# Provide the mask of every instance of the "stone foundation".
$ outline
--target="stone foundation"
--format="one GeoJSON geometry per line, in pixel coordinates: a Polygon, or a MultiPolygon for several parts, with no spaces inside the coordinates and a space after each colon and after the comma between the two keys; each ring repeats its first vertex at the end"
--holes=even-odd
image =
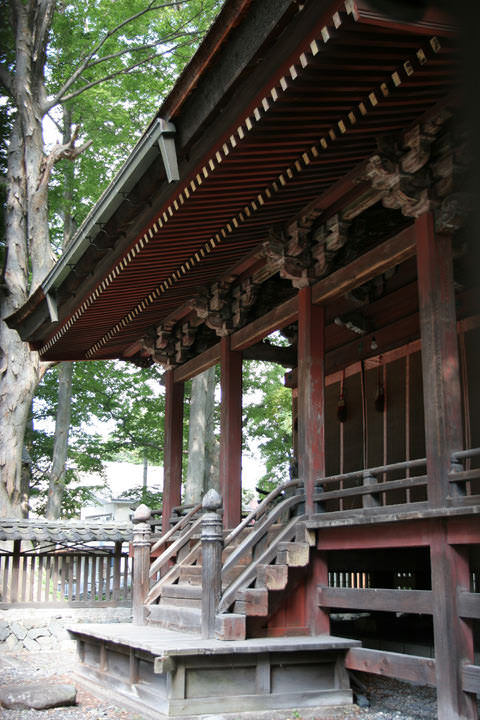
{"type": "Polygon", "coordinates": [[[81,623],[123,623],[131,621],[131,609],[127,607],[109,608],[72,608],[58,609],[14,608],[0,611],[0,648],[5,648],[11,651],[25,650],[30,651],[37,651],[41,649],[54,649],[60,646],[66,648],[74,648],[75,644],[66,629],[69,625],[81,623]]]}

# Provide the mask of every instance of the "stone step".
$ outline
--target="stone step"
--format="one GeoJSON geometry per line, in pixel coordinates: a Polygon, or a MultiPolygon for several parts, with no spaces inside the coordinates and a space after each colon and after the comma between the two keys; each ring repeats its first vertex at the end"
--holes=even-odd
{"type": "Polygon", "coordinates": [[[276,558],[277,564],[285,564],[291,567],[303,567],[307,565],[309,561],[309,557],[310,545],[305,542],[281,542],[279,544],[276,558]]]}
{"type": "Polygon", "coordinates": [[[234,613],[245,614],[243,615],[249,616],[264,617],[268,615],[268,591],[266,587],[257,587],[255,588],[248,588],[240,589],[237,593],[234,605],[234,613]]]}

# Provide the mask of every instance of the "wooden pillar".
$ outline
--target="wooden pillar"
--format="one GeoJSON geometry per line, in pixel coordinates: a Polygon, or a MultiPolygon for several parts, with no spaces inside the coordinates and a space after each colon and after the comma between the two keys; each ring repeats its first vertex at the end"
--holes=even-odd
{"type": "Polygon", "coordinates": [[[318,597],[318,586],[328,587],[328,569],[327,554],[312,547],[310,556],[309,571],[306,584],[306,619],[311,635],[330,634],[330,621],[329,612],[323,608],[319,608],[318,597]]]}
{"type": "Polygon", "coordinates": [[[417,265],[420,325],[421,333],[426,450],[428,479],[428,495],[430,504],[437,507],[445,506],[445,500],[455,488],[448,480],[451,453],[463,449],[462,415],[460,373],[451,251],[451,242],[448,236],[435,234],[433,215],[428,212],[416,220],[417,265]]]}
{"type": "Polygon", "coordinates": [[[298,464],[299,478],[304,480],[307,516],[314,513],[313,495],[316,482],[325,475],[324,418],[324,329],[325,319],[323,306],[312,305],[311,294],[311,287],[299,289],[298,296],[298,464]]]}
{"type": "Polygon", "coordinates": [[[169,530],[169,521],[173,507],[180,505],[181,499],[182,464],[183,444],[183,408],[184,382],[174,382],[174,370],[168,370],[165,374],[165,385],[166,389],[165,404],[164,456],[164,476],[162,522],[162,534],[169,530]]]}
{"type": "Polygon", "coordinates": [[[221,339],[221,424],[219,477],[220,487],[224,505],[224,528],[229,529],[234,527],[241,521],[241,456],[242,434],[242,358],[240,352],[232,351],[230,345],[230,336],[221,339]]]}
{"type": "Polygon", "coordinates": [[[448,544],[446,525],[446,521],[439,521],[432,526],[430,549],[432,582],[434,635],[438,716],[438,720],[478,720],[476,698],[474,694],[464,692],[462,688],[462,668],[465,663],[474,664],[473,634],[471,622],[458,618],[457,601],[457,592],[463,590],[470,591],[470,580],[468,546],[454,547],[448,544]]]}
{"type": "MultiPolygon", "coordinates": [[[[451,244],[450,237],[435,234],[433,214],[427,213],[416,220],[417,267],[425,417],[425,431],[429,503],[435,507],[444,507],[448,497],[456,492],[455,486],[450,483],[448,477],[451,453],[463,448],[461,394],[451,244]]],[[[473,696],[462,691],[461,663],[473,661],[473,646],[471,628],[457,616],[457,587],[468,583],[468,561],[461,552],[449,545],[445,527],[441,520],[433,525],[430,545],[436,675],[439,720],[474,720],[477,716],[473,696]]]]}

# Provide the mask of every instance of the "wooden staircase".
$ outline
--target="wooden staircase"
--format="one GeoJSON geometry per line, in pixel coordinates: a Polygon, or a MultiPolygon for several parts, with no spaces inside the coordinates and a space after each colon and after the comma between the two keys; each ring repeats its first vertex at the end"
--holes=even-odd
{"type": "MultiPolygon", "coordinates": [[[[286,486],[282,486],[267,497],[257,509],[233,531],[224,537],[222,580],[222,593],[216,617],[215,628],[216,638],[224,640],[242,640],[248,637],[248,618],[268,618],[275,609],[291,578],[293,569],[308,566],[312,538],[301,515],[294,515],[303,497],[297,494],[289,495],[282,499],[286,486]],[[273,501],[277,502],[267,513],[273,501]]],[[[202,579],[200,529],[200,522],[197,520],[184,528],[185,543],[172,536],[174,551],[167,550],[152,564],[153,576],[160,566],[175,559],[175,563],[154,584],[146,600],[146,622],[172,630],[199,633],[201,628],[202,579]],[[198,523],[196,530],[190,529],[198,523]]],[[[296,488],[297,480],[287,484],[296,488]]]]}

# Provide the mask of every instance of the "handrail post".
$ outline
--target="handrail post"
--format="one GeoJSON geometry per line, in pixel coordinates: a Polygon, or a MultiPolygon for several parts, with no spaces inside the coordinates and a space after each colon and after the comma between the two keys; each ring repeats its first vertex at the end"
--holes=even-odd
{"type": "Polygon", "coordinates": [[[202,543],[202,638],[214,638],[216,613],[221,595],[221,583],[223,536],[223,524],[222,517],[219,511],[222,506],[222,498],[216,490],[210,489],[203,498],[202,505],[204,510],[201,539],[202,543]]]}
{"type": "Polygon", "coordinates": [[[135,511],[133,518],[134,527],[133,540],[133,554],[134,558],[133,579],[133,619],[135,624],[141,625],[145,624],[144,602],[149,590],[149,582],[151,531],[150,525],[151,511],[147,506],[142,504],[135,511]]]}
{"type": "MultiPolygon", "coordinates": [[[[375,497],[373,493],[369,493],[362,496],[362,507],[367,508],[377,507],[379,504],[378,497],[375,497]]],[[[376,477],[370,470],[366,470],[363,474],[363,486],[375,486],[376,491],[379,485],[378,481],[376,477]]]]}

